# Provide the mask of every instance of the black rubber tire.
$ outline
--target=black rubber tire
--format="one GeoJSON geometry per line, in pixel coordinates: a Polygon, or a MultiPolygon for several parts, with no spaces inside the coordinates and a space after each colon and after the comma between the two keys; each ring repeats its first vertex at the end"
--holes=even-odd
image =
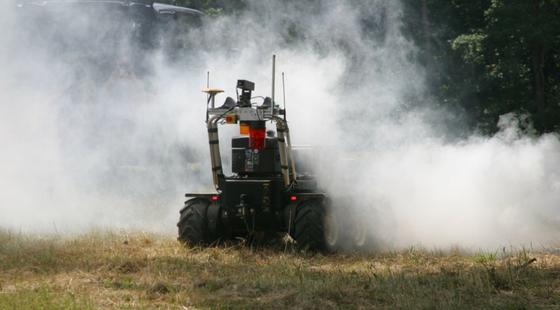
{"type": "Polygon", "coordinates": [[[210,234],[208,230],[208,221],[207,212],[210,202],[204,199],[194,198],[185,202],[185,207],[180,212],[180,218],[178,224],[178,240],[186,244],[195,245],[208,245],[216,240],[210,234]]]}
{"type": "Polygon", "coordinates": [[[324,223],[325,217],[325,208],[320,200],[307,200],[300,204],[297,209],[294,222],[294,232],[293,237],[296,242],[298,249],[323,252],[328,252],[329,250],[326,244],[325,239],[324,223]]]}

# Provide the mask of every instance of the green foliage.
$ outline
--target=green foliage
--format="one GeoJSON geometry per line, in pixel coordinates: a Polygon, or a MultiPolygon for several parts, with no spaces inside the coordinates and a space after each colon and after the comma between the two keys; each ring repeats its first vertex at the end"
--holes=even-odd
{"type": "Polygon", "coordinates": [[[452,42],[452,46],[453,50],[459,51],[465,61],[470,63],[479,64],[484,64],[484,59],[482,53],[485,42],[484,42],[487,37],[484,33],[474,33],[472,34],[466,34],[460,35],[452,42]]]}
{"type": "Polygon", "coordinates": [[[409,23],[410,28],[422,29],[422,31],[408,29],[408,34],[423,49],[419,58],[430,67],[439,68],[431,71],[430,77],[432,92],[443,103],[468,113],[471,118],[471,126],[489,134],[497,131],[496,124],[499,116],[511,112],[529,114],[537,130],[542,133],[558,130],[560,126],[560,64],[560,2],[556,0],[517,0],[513,1],[497,0],[481,0],[477,1],[455,0],[448,2],[424,0],[422,1],[405,1],[408,14],[421,20],[422,27],[409,23]]]}

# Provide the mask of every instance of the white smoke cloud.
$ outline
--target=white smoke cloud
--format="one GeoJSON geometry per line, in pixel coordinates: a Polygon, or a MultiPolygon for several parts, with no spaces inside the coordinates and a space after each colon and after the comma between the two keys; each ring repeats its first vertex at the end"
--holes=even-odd
{"type": "MultiPolygon", "coordinates": [[[[171,64],[164,54],[157,51],[147,60],[150,74],[139,79],[116,71],[101,86],[91,83],[91,68],[84,67],[81,78],[74,72],[82,64],[45,52],[48,40],[28,42],[18,36],[20,26],[13,11],[0,12],[0,56],[5,73],[0,78],[0,172],[0,226],[12,229],[76,231],[96,227],[127,227],[173,231],[184,191],[211,190],[204,121],[204,97],[200,90],[205,84],[205,71],[210,70],[212,86],[224,87],[229,96],[235,95],[235,81],[240,78],[256,81],[256,95],[270,95],[270,59],[273,52],[279,56],[279,69],[287,73],[287,103],[292,135],[296,144],[315,145],[324,150],[317,174],[328,194],[357,197],[351,210],[371,225],[373,235],[390,246],[403,247],[410,245],[484,247],[529,244],[549,245],[559,241],[560,228],[560,142],[556,136],[531,137],[520,132],[511,115],[503,117],[501,131],[495,137],[472,136],[466,140],[450,142],[438,121],[451,112],[430,107],[424,81],[424,69],[414,62],[415,45],[402,35],[402,9],[398,1],[358,1],[351,3],[327,0],[310,3],[271,1],[249,1],[249,10],[238,16],[209,18],[204,27],[188,33],[188,42],[197,48],[177,51],[181,62],[171,64]]],[[[101,53],[110,53],[102,40],[92,45],[101,53]]],[[[118,46],[120,58],[132,53],[126,44],[118,46]]],[[[224,142],[231,131],[221,132],[224,142]]],[[[227,143],[222,143],[223,154],[227,154],[227,143]]]]}

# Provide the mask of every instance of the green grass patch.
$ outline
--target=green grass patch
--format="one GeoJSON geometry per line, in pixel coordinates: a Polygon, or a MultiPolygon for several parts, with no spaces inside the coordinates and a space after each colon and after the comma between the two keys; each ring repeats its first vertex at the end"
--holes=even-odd
{"type": "Polygon", "coordinates": [[[95,309],[93,302],[82,296],[75,296],[75,294],[68,292],[62,292],[58,289],[43,285],[35,288],[16,287],[9,291],[0,293],[0,309],[40,309],[47,310],[51,309],[55,310],[64,309],[95,309]]]}

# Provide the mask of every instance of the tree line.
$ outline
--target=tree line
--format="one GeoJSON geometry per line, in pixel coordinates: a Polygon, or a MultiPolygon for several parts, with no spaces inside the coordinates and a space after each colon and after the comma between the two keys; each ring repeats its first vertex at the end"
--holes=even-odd
{"type": "Polygon", "coordinates": [[[432,92],[441,104],[453,106],[465,112],[470,118],[470,125],[486,133],[495,133],[498,116],[512,112],[528,116],[537,133],[560,132],[560,0],[454,0],[448,1],[426,0],[405,0],[406,32],[420,48],[419,58],[429,70],[429,81],[432,92]]]}
{"type": "MultiPolygon", "coordinates": [[[[529,127],[539,134],[560,131],[560,0],[403,0],[403,33],[420,48],[414,57],[426,68],[430,93],[438,104],[463,114],[470,128],[485,134],[492,134],[498,130],[497,124],[500,115],[513,112],[519,115],[527,116],[529,127]]],[[[168,2],[200,9],[210,14],[230,14],[244,9],[247,4],[245,0],[169,0],[168,2]]],[[[307,0],[313,6],[318,1],[307,0]]]]}

